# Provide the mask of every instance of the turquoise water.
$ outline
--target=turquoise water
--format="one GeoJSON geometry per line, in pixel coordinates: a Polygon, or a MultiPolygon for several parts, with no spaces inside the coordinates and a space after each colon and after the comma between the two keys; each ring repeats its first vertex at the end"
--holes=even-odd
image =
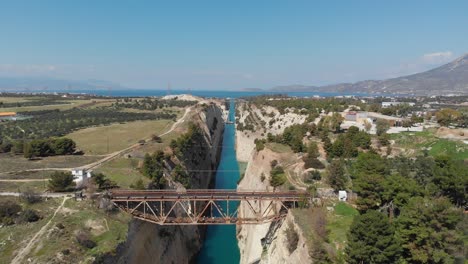
{"type": "MultiPolygon", "coordinates": [[[[214,225],[212,226],[208,226],[205,241],[197,259],[197,263],[204,264],[218,263],[229,264],[238,264],[240,260],[240,254],[237,242],[235,225],[214,225]]],[[[236,189],[239,176],[239,169],[236,157],[235,148],[235,129],[234,125],[226,124],[224,133],[223,146],[220,163],[218,167],[218,171],[216,175],[216,189],[236,189]]],[[[234,101],[230,101],[230,105],[229,120],[235,120],[235,106],[234,101]]]]}

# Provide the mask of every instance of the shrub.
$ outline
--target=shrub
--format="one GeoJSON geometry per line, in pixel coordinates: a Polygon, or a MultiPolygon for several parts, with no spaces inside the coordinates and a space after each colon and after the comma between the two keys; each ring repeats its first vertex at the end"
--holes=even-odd
{"type": "Polygon", "coordinates": [[[308,173],[305,177],[304,181],[307,183],[313,183],[313,181],[317,181],[321,180],[321,173],[319,171],[315,170],[309,172],[308,173]]]}
{"type": "Polygon", "coordinates": [[[132,184],[131,183],[130,188],[138,190],[144,190],[145,188],[144,184],[142,179],[141,178],[139,179],[134,183],[136,184],[132,184]]]}
{"type": "Polygon", "coordinates": [[[277,160],[273,160],[270,162],[271,168],[277,167],[275,166],[278,165],[278,161],[277,160]]]}
{"type": "Polygon", "coordinates": [[[39,220],[40,218],[40,217],[35,210],[30,209],[26,209],[25,212],[24,210],[20,216],[20,221],[25,222],[35,222],[39,220]]]}
{"type": "Polygon", "coordinates": [[[29,189],[28,189],[22,193],[20,197],[29,204],[33,204],[42,201],[42,197],[37,193],[29,189]]]}
{"type": "Polygon", "coordinates": [[[79,231],[76,235],[77,242],[81,245],[89,249],[94,248],[96,245],[97,244],[93,241],[91,239],[89,234],[83,231],[79,231]]]}
{"type": "Polygon", "coordinates": [[[303,158],[305,170],[306,169],[312,168],[317,169],[324,169],[325,167],[323,163],[315,157],[306,156],[304,157],[303,158]]]}
{"type": "Polygon", "coordinates": [[[162,143],[162,138],[159,136],[154,134],[151,136],[151,140],[157,143],[162,143]]]}
{"type": "Polygon", "coordinates": [[[7,201],[0,201],[0,222],[7,225],[10,225],[14,223],[13,219],[21,210],[21,206],[19,205],[15,202],[10,200],[5,200],[7,201]]]}

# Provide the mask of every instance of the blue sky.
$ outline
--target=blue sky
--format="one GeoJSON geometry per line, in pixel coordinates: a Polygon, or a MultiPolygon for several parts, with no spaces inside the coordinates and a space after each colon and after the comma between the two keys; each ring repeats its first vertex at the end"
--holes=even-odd
{"type": "Polygon", "coordinates": [[[104,1],[43,0],[39,1],[1,0],[0,5],[0,76],[41,76],[79,80],[94,79],[108,80],[133,88],[165,88],[170,81],[174,89],[234,89],[250,87],[267,88],[279,85],[295,84],[316,85],[372,79],[388,78],[422,71],[452,60],[468,51],[468,1],[283,1],[201,1],[104,1]]]}

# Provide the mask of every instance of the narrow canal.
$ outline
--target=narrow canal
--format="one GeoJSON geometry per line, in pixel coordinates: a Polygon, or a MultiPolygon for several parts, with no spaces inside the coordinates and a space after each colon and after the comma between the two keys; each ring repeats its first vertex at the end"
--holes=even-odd
{"type": "MultiPolygon", "coordinates": [[[[200,264],[210,264],[214,263],[233,264],[238,264],[240,260],[240,254],[236,237],[236,229],[235,225],[214,225],[212,226],[208,226],[204,244],[199,254],[197,261],[200,264]]],[[[216,177],[216,189],[236,189],[239,176],[239,169],[235,151],[235,124],[226,124],[224,133],[222,154],[216,177]]],[[[230,108],[228,120],[235,121],[235,103],[232,99],[230,103],[230,108]]]]}

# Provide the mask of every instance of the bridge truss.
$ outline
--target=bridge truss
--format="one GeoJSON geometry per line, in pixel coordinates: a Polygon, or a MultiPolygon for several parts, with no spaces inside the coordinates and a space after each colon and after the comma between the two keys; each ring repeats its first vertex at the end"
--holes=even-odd
{"type": "Polygon", "coordinates": [[[165,190],[148,190],[144,191],[122,190],[113,190],[110,194],[111,200],[119,209],[132,215],[136,218],[161,225],[201,225],[244,224],[261,224],[276,221],[286,217],[289,209],[302,204],[308,204],[310,197],[304,192],[291,191],[285,192],[250,191],[222,190],[196,190],[192,189],[187,191],[165,190]],[[244,210],[241,214],[238,210],[244,210]]]}

